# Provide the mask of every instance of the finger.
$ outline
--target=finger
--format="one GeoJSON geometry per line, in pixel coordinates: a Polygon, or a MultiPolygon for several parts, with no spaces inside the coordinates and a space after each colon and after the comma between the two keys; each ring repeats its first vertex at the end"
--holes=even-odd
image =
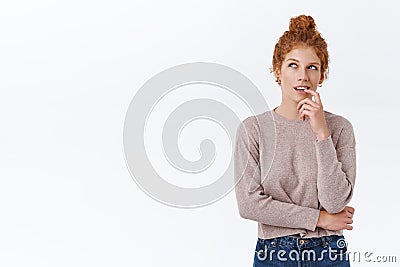
{"type": "Polygon", "coordinates": [[[303,104],[303,105],[300,110],[301,113],[303,110],[313,111],[311,110],[317,110],[317,108],[312,106],[308,104],[303,104]]]}
{"type": "Polygon", "coordinates": [[[318,104],[312,100],[308,98],[306,98],[302,100],[298,103],[297,108],[298,109],[303,105],[306,103],[316,108],[319,108],[318,104]]]}
{"type": "Polygon", "coordinates": [[[349,230],[353,230],[353,226],[347,224],[345,227],[345,229],[349,230]]]}
{"type": "Polygon", "coordinates": [[[348,218],[344,221],[348,224],[352,224],[353,222],[354,221],[350,218],[348,218]]]}
{"type": "Polygon", "coordinates": [[[308,89],[304,89],[304,93],[305,92],[314,96],[315,96],[316,92],[314,90],[308,89]]]}
{"type": "Polygon", "coordinates": [[[304,109],[299,113],[301,113],[300,117],[303,121],[307,115],[309,118],[312,113],[311,111],[304,109]]]}
{"type": "Polygon", "coordinates": [[[351,212],[347,211],[346,211],[348,219],[349,218],[353,218],[353,214],[351,212]]]}
{"type": "Polygon", "coordinates": [[[355,211],[353,207],[349,206],[345,206],[345,210],[353,214],[354,214],[354,210],[355,211]]]}
{"type": "Polygon", "coordinates": [[[315,100],[315,101],[317,104],[321,104],[322,105],[321,99],[319,93],[309,89],[307,89],[303,90],[307,93],[308,93],[314,96],[315,100]]]}
{"type": "Polygon", "coordinates": [[[350,213],[354,214],[355,209],[353,207],[349,207],[348,210],[350,213]]]}

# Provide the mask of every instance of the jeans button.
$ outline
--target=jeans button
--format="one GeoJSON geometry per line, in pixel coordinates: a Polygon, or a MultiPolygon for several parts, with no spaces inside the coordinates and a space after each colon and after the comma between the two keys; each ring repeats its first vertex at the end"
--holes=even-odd
{"type": "Polygon", "coordinates": [[[299,244],[302,245],[303,245],[305,241],[303,240],[299,240],[299,244]]]}

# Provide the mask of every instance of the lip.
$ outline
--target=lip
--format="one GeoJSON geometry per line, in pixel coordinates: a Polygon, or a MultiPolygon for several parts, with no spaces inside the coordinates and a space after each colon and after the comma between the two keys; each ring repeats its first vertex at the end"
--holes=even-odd
{"type": "Polygon", "coordinates": [[[312,88],[311,87],[307,85],[296,85],[298,86],[295,86],[292,88],[305,87],[308,89],[312,88]]]}
{"type": "Polygon", "coordinates": [[[308,95],[307,94],[304,90],[299,90],[293,89],[296,93],[304,95],[308,95]]]}
{"type": "Polygon", "coordinates": [[[305,89],[295,89],[298,87],[305,87],[309,90],[310,90],[310,86],[304,85],[297,85],[299,86],[294,86],[293,89],[296,93],[306,95],[307,93],[303,90],[305,89]]]}

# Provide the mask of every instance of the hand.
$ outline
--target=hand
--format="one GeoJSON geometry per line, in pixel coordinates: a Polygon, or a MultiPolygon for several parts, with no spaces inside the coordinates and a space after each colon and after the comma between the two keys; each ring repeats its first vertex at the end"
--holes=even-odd
{"type": "Polygon", "coordinates": [[[317,223],[317,227],[318,227],[329,230],[341,230],[345,229],[347,230],[351,230],[354,228],[349,224],[353,224],[353,220],[354,208],[349,206],[346,206],[341,212],[334,214],[330,214],[323,210],[320,211],[320,215],[317,223]]]}
{"type": "Polygon", "coordinates": [[[314,102],[311,98],[306,98],[300,101],[297,106],[297,109],[299,109],[300,117],[303,121],[306,115],[309,119],[311,127],[319,142],[320,141],[328,138],[330,134],[327,126],[325,118],[322,104],[319,93],[309,89],[305,89],[304,91],[314,96],[315,100],[314,102]]]}

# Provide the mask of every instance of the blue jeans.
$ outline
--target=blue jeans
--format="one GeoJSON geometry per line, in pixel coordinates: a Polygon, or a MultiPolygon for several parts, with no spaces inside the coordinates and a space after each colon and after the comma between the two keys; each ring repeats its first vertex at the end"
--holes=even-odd
{"type": "Polygon", "coordinates": [[[256,248],[253,267],[272,266],[298,267],[319,266],[326,266],[349,267],[350,263],[347,251],[347,245],[343,236],[335,235],[325,236],[317,238],[299,238],[290,236],[286,236],[268,239],[264,239],[258,238],[256,248]]]}

